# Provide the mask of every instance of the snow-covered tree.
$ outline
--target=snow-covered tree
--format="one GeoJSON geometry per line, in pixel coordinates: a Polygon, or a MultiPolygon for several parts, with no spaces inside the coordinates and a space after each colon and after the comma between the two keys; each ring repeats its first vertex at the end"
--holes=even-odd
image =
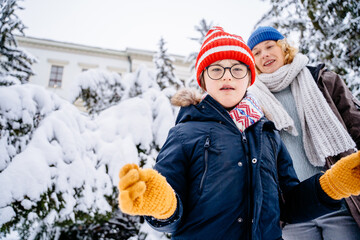
{"type": "Polygon", "coordinates": [[[93,240],[97,239],[118,240],[132,239],[141,240],[150,239],[146,238],[147,234],[139,229],[141,229],[140,217],[127,215],[123,214],[119,209],[114,209],[112,216],[109,221],[99,222],[92,222],[87,224],[83,224],[71,225],[62,228],[59,238],[59,240],[72,240],[89,239],[93,240]]]}
{"type": "MultiPolygon", "coordinates": [[[[127,75],[124,79],[129,85],[129,91],[127,91],[128,98],[140,97],[138,98],[145,99],[150,105],[155,107],[151,109],[152,115],[152,121],[156,121],[157,115],[158,117],[157,109],[161,102],[157,102],[157,99],[162,98],[162,96],[165,96],[166,91],[162,93],[159,85],[158,84],[154,72],[149,70],[145,65],[140,65],[135,73],[127,75]],[[158,105],[153,105],[157,103],[158,105]]],[[[155,141],[148,147],[144,148],[144,146],[139,145],[138,150],[142,159],[141,164],[148,162],[154,161],[155,157],[158,153],[159,147],[163,144],[159,144],[155,141]]],[[[164,104],[169,103],[169,99],[162,99],[164,104]]],[[[154,136],[158,133],[153,132],[154,136]]],[[[173,117],[173,113],[169,115],[173,117]]],[[[175,122],[171,122],[172,125],[175,122]]],[[[153,129],[156,131],[157,128],[153,129]]],[[[162,140],[165,141],[165,139],[162,140]]]]}
{"type": "Polygon", "coordinates": [[[118,103],[123,98],[124,92],[126,86],[121,77],[118,73],[105,71],[97,69],[91,69],[81,73],[78,77],[74,84],[73,95],[70,100],[73,102],[80,98],[84,102],[84,106],[91,115],[97,114],[103,110],[118,103]]]}
{"type": "Polygon", "coordinates": [[[360,2],[356,0],[289,0],[284,1],[280,0],[270,0],[272,7],[255,26],[264,25],[271,25],[287,36],[295,36],[299,44],[299,50],[308,56],[313,63],[318,62],[324,62],[330,70],[332,70],[341,75],[356,97],[360,99],[360,27],[359,23],[360,19],[360,2]]]}
{"type": "Polygon", "coordinates": [[[13,131],[19,128],[20,122],[30,130],[18,141],[22,151],[13,156],[14,152],[8,145],[15,146],[8,141],[9,137],[3,138],[0,144],[1,156],[10,159],[0,174],[0,222],[1,230],[0,237],[10,230],[18,232],[20,239],[49,239],[56,235],[62,226],[80,221],[94,221],[104,218],[111,208],[105,197],[113,194],[111,179],[107,173],[105,166],[98,165],[93,142],[88,140],[95,137],[90,129],[95,126],[71,104],[48,92],[43,88],[29,84],[0,87],[0,115],[7,120],[6,124],[12,124],[13,129],[2,128],[2,136],[11,136],[13,131]],[[33,116],[40,116],[37,123],[33,124],[33,116]]]}
{"type": "Polygon", "coordinates": [[[0,0],[0,85],[4,85],[6,86],[16,84],[20,82],[23,83],[27,82],[30,76],[34,75],[31,66],[35,61],[34,57],[33,57],[28,53],[26,51],[19,48],[18,47],[14,34],[20,34],[24,35],[25,26],[15,13],[16,10],[20,10],[24,9],[18,5],[18,0],[0,0]]]}
{"type": "Polygon", "coordinates": [[[129,90],[128,94],[130,98],[133,97],[140,96],[150,88],[159,89],[160,89],[159,85],[157,84],[156,79],[154,72],[148,70],[146,66],[142,64],[137,69],[133,74],[127,75],[126,79],[124,79],[124,82],[126,82],[130,84],[129,90]]]}
{"type": "MultiPolygon", "coordinates": [[[[213,24],[212,22],[208,23],[207,23],[205,19],[201,19],[199,23],[199,25],[197,25],[194,27],[196,31],[201,35],[199,36],[190,38],[190,39],[199,43],[199,47],[201,46],[208,31],[209,31],[213,24]]],[[[198,54],[200,52],[193,52],[189,54],[186,60],[188,62],[192,62],[191,69],[192,70],[194,70],[195,66],[195,62],[198,54]]]]}
{"type": "Polygon", "coordinates": [[[174,60],[169,54],[168,56],[167,50],[165,47],[165,42],[162,36],[158,44],[159,46],[158,52],[154,55],[153,60],[154,63],[156,68],[156,80],[158,84],[162,90],[166,88],[173,87],[177,89],[182,85],[181,81],[177,79],[174,73],[174,69],[173,64],[174,60]]]}
{"type": "Polygon", "coordinates": [[[91,117],[83,114],[73,105],[41,87],[28,84],[0,87],[0,152],[2,168],[0,172],[0,239],[10,234],[15,239],[138,239],[155,240],[167,237],[150,229],[139,217],[132,217],[119,212],[117,197],[118,172],[125,163],[136,163],[144,167],[153,167],[158,152],[165,140],[169,129],[174,123],[174,116],[169,100],[157,85],[153,74],[145,68],[124,77],[124,81],[128,82],[124,91],[124,97],[116,104],[91,117]],[[17,144],[12,144],[13,134],[23,128],[28,130],[20,136],[17,144]],[[128,97],[136,82],[142,93],[133,97],[128,97]],[[39,116],[34,124],[34,116],[39,116]],[[17,152],[14,146],[20,146],[17,152]]]}
{"type": "Polygon", "coordinates": [[[5,170],[14,157],[22,152],[30,141],[35,130],[39,125],[41,121],[53,111],[59,108],[59,102],[55,95],[46,94],[46,90],[40,87],[33,86],[30,90],[24,90],[24,88],[20,86],[14,86],[8,89],[3,86],[0,86],[0,175],[4,169],[5,170]]]}
{"type": "MultiPolygon", "coordinates": [[[[199,23],[199,25],[197,25],[194,27],[196,31],[201,35],[199,36],[190,38],[190,39],[199,43],[199,47],[201,46],[208,31],[209,31],[213,24],[212,22],[208,23],[207,23],[205,19],[201,19],[199,23]]],[[[187,57],[185,61],[187,62],[191,62],[190,71],[194,72],[196,59],[198,55],[199,52],[191,52],[187,57]]],[[[193,76],[189,79],[185,85],[188,87],[198,87],[198,86],[195,75],[194,73],[193,76]]]]}

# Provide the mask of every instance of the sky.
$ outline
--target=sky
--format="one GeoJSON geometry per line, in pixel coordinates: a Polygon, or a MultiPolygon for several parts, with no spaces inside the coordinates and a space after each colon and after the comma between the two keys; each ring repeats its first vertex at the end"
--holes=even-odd
{"type": "Polygon", "coordinates": [[[260,0],[226,0],[222,1],[216,0],[181,0],[176,1],[170,0],[62,0],[22,0],[18,4],[26,9],[16,12],[27,28],[24,35],[28,36],[111,49],[122,50],[133,48],[154,51],[158,50],[158,42],[163,36],[169,53],[186,56],[192,52],[198,52],[199,44],[195,41],[189,39],[192,37],[200,37],[199,33],[194,28],[203,18],[209,23],[223,27],[225,31],[242,36],[246,42],[258,20],[271,8],[269,2],[260,0]]]}

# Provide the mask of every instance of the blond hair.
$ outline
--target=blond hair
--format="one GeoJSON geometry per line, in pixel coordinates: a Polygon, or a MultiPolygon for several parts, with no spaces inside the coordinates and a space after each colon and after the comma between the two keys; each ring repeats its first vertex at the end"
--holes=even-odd
{"type": "MultiPolygon", "coordinates": [[[[295,47],[291,46],[288,42],[286,38],[278,40],[277,39],[276,44],[282,49],[284,56],[284,65],[289,64],[291,64],[295,56],[298,52],[298,49],[295,47]]],[[[258,67],[256,65],[256,72],[257,74],[261,74],[262,73],[258,67]]]]}

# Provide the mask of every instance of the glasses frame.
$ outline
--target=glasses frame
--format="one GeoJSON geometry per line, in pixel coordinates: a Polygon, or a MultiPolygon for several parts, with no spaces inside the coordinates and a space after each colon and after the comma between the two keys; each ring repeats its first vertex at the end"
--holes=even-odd
{"type": "Polygon", "coordinates": [[[236,64],[230,67],[224,67],[218,64],[210,65],[204,68],[207,70],[207,74],[210,79],[215,80],[219,80],[224,76],[227,69],[229,69],[229,71],[232,77],[236,79],[241,79],[245,78],[248,74],[249,70],[249,66],[245,64],[237,63],[239,64],[236,64]],[[208,69],[209,68],[213,66],[218,66],[224,69],[223,73],[220,78],[215,79],[211,77],[210,77],[208,69]],[[242,65],[246,67],[247,68],[246,75],[245,73],[244,77],[240,78],[235,77],[232,73],[232,68],[238,65],[242,65]]]}

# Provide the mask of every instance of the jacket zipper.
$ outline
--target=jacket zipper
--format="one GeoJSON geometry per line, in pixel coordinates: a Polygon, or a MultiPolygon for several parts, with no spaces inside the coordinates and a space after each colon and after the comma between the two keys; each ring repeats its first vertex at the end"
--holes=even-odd
{"type": "MultiPolygon", "coordinates": [[[[248,161],[247,166],[247,171],[246,176],[248,184],[247,185],[247,189],[246,189],[250,196],[251,197],[247,197],[247,205],[248,205],[246,213],[247,221],[245,222],[247,231],[248,239],[252,239],[252,225],[249,221],[251,218],[251,211],[253,208],[253,203],[252,205],[253,200],[253,196],[251,176],[252,170],[251,161],[249,161],[248,161]]],[[[246,154],[246,157],[250,160],[250,159],[248,156],[248,154],[246,154]]],[[[246,141],[245,142],[246,144],[246,141]]]]}
{"type": "MultiPolygon", "coordinates": [[[[231,121],[227,118],[215,107],[209,102],[205,100],[211,107],[215,110],[228,122],[237,129],[237,130],[240,134],[242,139],[242,141],[245,145],[247,142],[247,140],[245,132],[246,131],[242,132],[240,131],[233,121],[231,121]]],[[[247,191],[251,193],[250,194],[252,197],[251,188],[251,179],[250,181],[251,168],[249,167],[251,163],[248,163],[248,168],[247,179],[248,177],[247,191]]],[[[251,229],[246,233],[248,234],[248,238],[251,239],[252,233],[252,225],[247,222],[246,225],[248,226],[247,229],[251,229]]],[[[250,211],[251,201],[249,197],[248,200],[247,216],[249,222],[249,220],[251,215],[250,211]]],[[[249,161],[249,158],[248,159],[249,161]]]]}
{"type": "Polygon", "coordinates": [[[205,151],[204,156],[204,161],[205,167],[203,175],[201,179],[200,186],[200,194],[202,191],[203,185],[205,177],[207,173],[208,167],[208,151],[210,144],[210,140],[209,136],[207,136],[204,146],[205,151]]]}

